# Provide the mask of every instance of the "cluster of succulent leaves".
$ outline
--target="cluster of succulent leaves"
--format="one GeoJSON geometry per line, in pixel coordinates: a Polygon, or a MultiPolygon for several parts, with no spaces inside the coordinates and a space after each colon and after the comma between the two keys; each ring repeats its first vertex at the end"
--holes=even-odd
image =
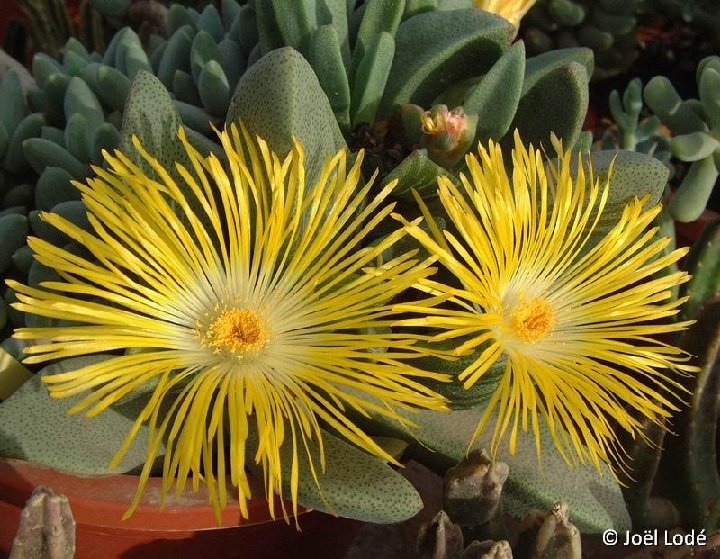
{"type": "Polygon", "coordinates": [[[639,24],[659,16],[668,20],[691,24],[716,44],[720,44],[720,4],[712,0],[539,0],[522,20],[520,36],[526,42],[528,53],[535,55],[554,49],[580,46],[592,49],[596,58],[593,79],[601,79],[624,73],[638,58],[638,42],[636,37],[639,24]]]}
{"type": "MultiPolygon", "coordinates": [[[[708,224],[695,241],[683,266],[691,275],[690,281],[678,289],[675,297],[687,297],[677,320],[696,320],[689,329],[677,335],[673,343],[687,351],[701,372],[683,380],[683,387],[688,393],[688,406],[673,419],[672,436],[658,426],[648,425],[645,433],[647,440],[628,441],[626,448],[635,467],[630,478],[626,479],[623,491],[634,528],[654,527],[681,519],[686,525],[714,530],[720,526],[720,477],[717,466],[717,421],[720,411],[717,395],[720,385],[720,370],[717,365],[720,354],[720,219],[708,224]],[[671,511],[664,517],[657,517],[658,510],[671,511]]],[[[650,154],[672,167],[689,166],[657,224],[664,235],[674,237],[676,221],[693,221],[701,215],[717,183],[720,157],[720,57],[710,56],[697,64],[697,84],[698,98],[682,99],[669,79],[662,76],[653,77],[644,87],[639,79],[631,80],[622,97],[615,91],[610,96],[610,108],[618,130],[616,137],[606,136],[599,144],[617,143],[620,147],[650,154]]]]}
{"type": "Polygon", "coordinates": [[[617,133],[607,135],[600,143],[605,147],[613,143],[622,148],[650,154],[672,167],[673,160],[683,162],[689,166],[668,206],[670,215],[675,221],[688,222],[698,219],[704,210],[716,186],[720,167],[720,56],[709,56],[697,64],[697,84],[698,98],[682,99],[670,80],[663,76],[653,77],[644,87],[638,77],[629,83],[621,98],[617,91],[612,92],[609,99],[610,110],[617,127],[617,133]]]}
{"type": "Polygon", "coordinates": [[[534,7],[529,10],[522,22],[520,34],[526,43],[529,54],[538,54],[558,48],[576,47],[580,46],[592,49],[595,56],[595,67],[594,78],[604,78],[621,73],[631,66],[637,55],[635,34],[637,23],[636,15],[642,0],[538,0],[534,7]]]}
{"type": "MultiPolygon", "coordinates": [[[[243,5],[224,0],[221,9],[172,6],[167,11],[168,36],[150,35],[145,45],[130,27],[118,31],[103,54],[88,51],[77,40],[68,40],[61,62],[39,52],[32,61],[36,86],[24,100],[12,71],[0,83],[0,156],[2,160],[3,203],[0,224],[2,273],[36,285],[51,274],[34,261],[25,240],[28,232],[62,245],[68,241],[38,219],[37,210],[56,211],[87,228],[84,207],[69,179],[83,180],[101,160],[101,151],[119,146],[128,151],[134,133],[168,170],[183,157],[175,132],[181,123],[201,151],[217,151],[211,125],[242,121],[255,133],[265,138],[276,152],[287,153],[294,137],[304,144],[309,177],[315,176],[326,157],[357,141],[360,129],[369,133],[380,162],[388,160],[382,150],[400,143],[400,158],[394,159],[384,180],[400,179],[399,195],[408,196],[412,186],[432,198],[437,175],[457,172],[463,162],[443,165],[443,157],[432,157],[422,136],[395,129],[407,114],[461,106],[472,127],[467,147],[491,138],[507,144],[510,130],[519,129],[524,141],[546,145],[552,131],[571,146],[578,143],[588,101],[588,81],[593,72],[592,52],[582,48],[561,49],[527,59],[522,41],[513,43],[514,29],[503,19],[474,9],[470,0],[369,0],[358,6],[346,0],[256,0],[243,5]]],[[[52,401],[40,391],[38,374],[0,408],[0,454],[18,455],[67,469],[103,472],[116,445],[106,444],[109,432],[124,433],[128,410],[106,410],[107,424],[64,415],[73,399],[52,401]],[[46,442],[62,440],[67,429],[87,437],[83,444],[97,451],[94,460],[46,442]],[[27,418],[34,413],[57,420],[33,422],[27,418]],[[38,424],[47,431],[39,437],[38,424]]],[[[548,508],[559,498],[569,503],[575,524],[588,533],[629,526],[619,487],[611,475],[600,476],[592,466],[569,468],[550,442],[543,447],[543,468],[539,471],[533,443],[529,438],[515,456],[501,456],[511,467],[504,503],[508,512],[521,518],[530,508],[548,508]]],[[[414,515],[423,504],[412,486],[385,464],[332,437],[325,441],[328,468],[320,480],[324,493],[320,496],[309,472],[302,474],[301,503],[348,516],[378,522],[394,522],[414,515]]],[[[441,470],[461,460],[487,394],[454,401],[458,409],[447,415],[421,412],[408,417],[422,428],[411,434],[399,425],[374,423],[377,434],[407,441],[412,455],[441,470]]],[[[626,201],[644,187],[658,200],[668,174],[661,163],[641,153],[623,152],[617,160],[603,228],[618,218],[626,201]]],[[[600,174],[607,172],[613,153],[599,151],[590,155],[600,174]]],[[[26,324],[40,326],[39,319],[10,312],[8,329],[26,324]]],[[[82,359],[53,365],[44,374],[85,363],[82,359]]],[[[2,347],[18,359],[21,349],[8,340],[2,347]]],[[[6,289],[4,299],[11,302],[14,293],[6,289]]],[[[145,453],[141,450],[132,456],[141,461],[145,453]]],[[[445,362],[427,366],[458,367],[445,362]]]]}

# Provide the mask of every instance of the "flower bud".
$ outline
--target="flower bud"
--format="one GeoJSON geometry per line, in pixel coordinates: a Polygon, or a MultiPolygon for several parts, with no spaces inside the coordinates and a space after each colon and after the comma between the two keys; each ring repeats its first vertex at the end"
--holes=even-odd
{"type": "Polygon", "coordinates": [[[456,107],[450,112],[445,104],[433,106],[429,111],[424,112],[421,119],[423,133],[421,146],[427,148],[430,159],[436,163],[446,168],[450,168],[458,163],[471,146],[474,138],[478,120],[477,115],[469,116],[465,114],[463,107],[456,107]]]}

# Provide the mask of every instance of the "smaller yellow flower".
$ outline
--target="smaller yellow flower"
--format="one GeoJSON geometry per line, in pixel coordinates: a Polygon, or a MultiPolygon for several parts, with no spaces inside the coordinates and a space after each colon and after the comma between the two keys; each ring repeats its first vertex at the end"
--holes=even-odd
{"type": "Polygon", "coordinates": [[[427,300],[397,305],[396,310],[428,312],[428,317],[402,321],[407,326],[438,328],[435,341],[454,340],[458,356],[474,352],[476,359],[457,377],[467,389],[482,381],[490,369],[504,358],[503,372],[488,401],[472,440],[493,422],[492,452],[507,435],[511,453],[516,451],[518,432],[533,429],[538,455],[541,449],[540,423],[547,425],[555,444],[568,462],[583,461],[623,464],[616,433],[619,428],[635,436],[641,432],[644,417],[661,424],[682,401],[683,391],[676,378],[695,371],[682,350],[662,342],[657,337],[683,330],[691,322],[670,322],[684,300],[672,299],[672,288],[688,280],[686,272],[656,275],[687,253],[682,249],[662,254],[670,239],[657,237],[651,224],[661,207],[644,208],[648,201],[635,199],[625,207],[618,222],[592,247],[590,240],[608,199],[609,181],[599,181],[581,167],[574,178],[571,152],[559,150],[559,161],[544,161],[539,151],[524,146],[516,131],[511,173],[507,172],[500,146],[494,143],[467,157],[468,173],[460,175],[461,188],[444,177],[439,179],[439,197],[454,227],[442,232],[423,207],[431,232],[398,216],[410,232],[455,278],[449,285],[423,277],[417,287],[433,296],[427,300]],[[428,310],[430,300],[446,302],[428,310]]]}
{"type": "Polygon", "coordinates": [[[500,16],[507,20],[518,29],[520,22],[531,7],[535,4],[536,0],[474,0],[476,7],[488,12],[490,12],[500,16]]]}

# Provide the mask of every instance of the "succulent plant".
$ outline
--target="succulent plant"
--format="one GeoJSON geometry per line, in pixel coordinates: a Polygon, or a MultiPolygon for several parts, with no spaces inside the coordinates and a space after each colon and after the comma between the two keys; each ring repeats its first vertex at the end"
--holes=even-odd
{"type": "Polygon", "coordinates": [[[615,0],[540,0],[529,11],[521,23],[520,35],[526,43],[529,54],[536,55],[553,49],[582,46],[592,49],[595,57],[595,69],[592,77],[599,79],[619,74],[629,67],[637,57],[637,47],[635,39],[636,15],[639,5],[639,0],[615,0]]]}
{"type": "MultiPolygon", "coordinates": [[[[212,152],[212,125],[241,121],[267,140],[271,149],[283,156],[297,138],[304,146],[308,176],[319,174],[319,162],[355,140],[363,129],[375,143],[384,183],[399,178],[398,196],[408,199],[414,186],[423,198],[433,197],[438,175],[453,176],[468,146],[491,138],[508,143],[508,131],[519,128],[526,142],[547,144],[552,131],[570,145],[577,142],[588,101],[588,80],[594,69],[591,51],[581,48],[558,49],[527,59],[523,42],[512,43],[514,28],[504,20],[472,7],[472,1],[368,1],[358,7],[346,0],[286,1],[257,0],[243,5],[225,0],[220,11],[210,4],[202,12],[174,5],[167,10],[167,39],[151,34],[145,47],[139,35],[128,27],[117,33],[103,54],[89,52],[76,40],[67,41],[62,62],[38,53],[32,66],[37,85],[27,98],[0,95],[0,147],[5,146],[3,174],[6,204],[24,208],[0,217],[0,237],[7,241],[0,254],[7,275],[27,276],[31,286],[49,276],[33,259],[24,241],[27,231],[60,245],[69,241],[37,218],[36,208],[61,213],[81,226],[87,226],[84,209],[69,179],[85,179],[92,165],[102,165],[100,150],[121,146],[133,157],[131,135],[136,134],[167,169],[179,161],[177,127],[184,122],[192,139],[212,152]],[[399,145],[393,157],[386,152],[399,145]]],[[[518,455],[506,457],[510,467],[501,508],[519,519],[538,506],[549,508],[559,498],[571,504],[576,525],[590,532],[627,526],[628,519],[617,482],[589,467],[571,469],[557,452],[544,454],[544,467],[563,473],[550,480],[539,470],[532,443],[525,439],[518,455]]],[[[335,462],[329,461],[321,495],[306,470],[303,474],[302,504],[380,523],[414,515],[421,504],[415,492],[397,473],[328,435],[324,442],[335,462]],[[365,482],[370,475],[387,492],[368,495],[365,482]]],[[[427,460],[448,468],[463,459],[480,411],[471,408],[444,416],[416,413],[407,419],[425,427],[421,434],[409,434],[405,425],[384,425],[382,434],[409,441],[412,456],[435,451],[427,460]]],[[[614,220],[629,195],[637,193],[637,174],[657,178],[657,162],[646,156],[626,152],[618,157],[607,215],[614,220]]],[[[572,549],[575,535],[563,511],[543,520],[544,534],[560,530],[572,549]]],[[[613,154],[593,154],[599,173],[607,172],[613,154]]],[[[14,326],[36,319],[8,313],[14,326]]],[[[0,88],[15,89],[14,76],[8,73],[0,88]]],[[[484,394],[471,394],[464,408],[476,403],[484,394]]],[[[502,471],[495,471],[494,486],[501,485],[502,471]]],[[[479,542],[472,553],[493,547],[479,542]]],[[[12,425],[21,440],[23,425],[12,425]]]]}
{"type": "Polygon", "coordinates": [[[696,220],[703,211],[716,183],[720,166],[720,76],[720,57],[712,56],[702,59],[697,68],[697,79],[699,99],[682,100],[669,79],[659,76],[651,79],[645,87],[644,94],[645,102],[649,108],[669,129],[672,135],[670,150],[673,156],[682,161],[690,163],[690,167],[669,205],[670,212],[674,219],[684,222],[696,220]]]}
{"type": "Polygon", "coordinates": [[[616,89],[611,92],[609,98],[609,108],[612,117],[617,126],[617,130],[615,134],[608,132],[601,140],[600,144],[604,150],[614,147],[619,149],[635,151],[652,155],[669,166],[671,155],[669,138],[666,134],[659,117],[652,115],[641,118],[643,107],[643,82],[638,78],[634,78],[628,84],[621,97],[616,89]]]}

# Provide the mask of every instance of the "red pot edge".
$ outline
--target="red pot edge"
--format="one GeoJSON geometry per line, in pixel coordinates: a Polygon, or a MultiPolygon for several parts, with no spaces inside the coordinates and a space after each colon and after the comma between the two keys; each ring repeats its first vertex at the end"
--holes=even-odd
{"type": "MultiPolygon", "coordinates": [[[[227,507],[222,510],[219,523],[209,502],[207,486],[201,483],[197,491],[192,491],[192,482],[188,482],[183,494],[179,498],[170,490],[164,508],[159,507],[162,481],[159,477],[149,479],[139,505],[130,518],[122,520],[137,490],[138,476],[123,474],[81,475],[64,472],[48,467],[18,459],[0,457],[0,501],[21,509],[35,488],[39,486],[50,487],[57,495],[65,495],[68,499],[76,522],[123,531],[152,531],[181,530],[190,531],[247,526],[276,521],[270,514],[267,500],[261,497],[248,499],[248,519],[242,517],[237,499],[229,494],[227,507]]],[[[278,500],[275,504],[276,518],[283,522],[283,510],[278,500]]],[[[285,503],[285,510],[291,515],[293,505],[285,503]]],[[[310,510],[299,508],[299,518],[310,510]]],[[[262,494],[262,487],[257,487],[254,494],[262,494]]],[[[290,518],[289,522],[294,525],[294,520],[290,518]]]]}

